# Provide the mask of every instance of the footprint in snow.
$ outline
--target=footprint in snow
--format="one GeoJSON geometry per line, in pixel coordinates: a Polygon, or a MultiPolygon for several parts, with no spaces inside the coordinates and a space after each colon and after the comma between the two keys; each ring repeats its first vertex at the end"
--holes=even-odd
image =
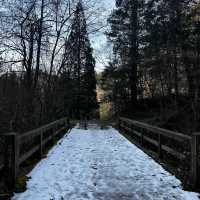
{"type": "Polygon", "coordinates": [[[90,167],[95,170],[99,169],[98,168],[94,166],[90,167]]]}

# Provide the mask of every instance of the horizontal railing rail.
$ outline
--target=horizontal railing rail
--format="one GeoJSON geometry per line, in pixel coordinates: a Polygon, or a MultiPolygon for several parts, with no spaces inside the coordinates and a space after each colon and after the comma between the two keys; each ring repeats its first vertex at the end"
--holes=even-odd
{"type": "Polygon", "coordinates": [[[6,150],[3,163],[0,163],[0,170],[2,170],[6,173],[4,173],[8,187],[13,187],[17,178],[19,173],[19,169],[20,165],[32,156],[37,153],[37,155],[41,158],[42,158],[44,151],[45,145],[51,141],[53,142],[58,135],[62,133],[66,133],[66,132],[70,127],[70,123],[68,119],[67,118],[63,118],[61,119],[53,122],[31,131],[24,133],[21,134],[17,133],[6,133],[0,134],[0,137],[3,137],[5,141],[6,149],[6,150]]]}
{"type": "Polygon", "coordinates": [[[163,153],[167,153],[176,158],[179,160],[185,160],[190,156],[190,180],[191,185],[195,188],[199,186],[198,177],[199,173],[198,166],[198,161],[199,151],[198,153],[199,144],[198,142],[200,137],[200,133],[194,133],[190,135],[188,135],[165,129],[154,126],[141,122],[126,118],[120,117],[119,120],[119,129],[127,132],[139,138],[141,147],[142,146],[144,146],[144,142],[147,142],[156,147],[159,158],[163,159],[163,153]],[[170,144],[165,141],[168,140],[173,140],[177,143],[187,144],[188,148],[187,151],[189,152],[183,151],[179,151],[172,145],[168,145],[170,144]]]}

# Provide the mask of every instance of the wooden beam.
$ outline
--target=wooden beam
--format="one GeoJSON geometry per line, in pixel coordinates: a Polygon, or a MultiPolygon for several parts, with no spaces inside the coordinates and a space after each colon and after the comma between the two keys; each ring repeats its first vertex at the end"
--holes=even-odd
{"type": "MultiPolygon", "coordinates": [[[[143,136],[143,140],[146,141],[159,148],[158,153],[159,156],[163,156],[161,154],[162,149],[163,150],[169,154],[180,160],[183,160],[187,157],[184,154],[177,151],[166,145],[164,145],[160,143],[160,147],[159,145],[159,141],[156,141],[156,140],[149,137],[145,135],[144,134],[143,136]]],[[[142,136],[142,134],[140,132],[133,130],[132,129],[125,126],[126,125],[121,125],[121,127],[130,132],[135,134],[140,137],[142,136]]]]}
{"type": "Polygon", "coordinates": [[[31,138],[31,136],[37,137],[36,136],[40,135],[41,132],[44,132],[51,129],[57,125],[59,125],[63,123],[65,123],[66,119],[67,118],[62,118],[62,119],[52,122],[49,124],[43,126],[34,130],[32,130],[28,132],[24,133],[20,135],[20,140],[24,139],[22,138],[28,139],[26,138],[31,138]]]}
{"type": "Polygon", "coordinates": [[[4,166],[4,164],[0,164],[0,171],[3,170],[4,166]]]}
{"type": "Polygon", "coordinates": [[[66,118],[61,118],[63,119],[58,120],[46,125],[31,131],[22,134],[12,133],[14,132],[0,134],[0,136],[1,136],[5,137],[6,145],[7,145],[7,149],[4,163],[0,163],[0,170],[2,170],[5,166],[6,170],[5,178],[6,176],[8,186],[10,189],[14,187],[16,179],[17,178],[20,164],[22,163],[32,156],[34,153],[39,152],[40,157],[42,157],[43,152],[43,148],[47,142],[51,140],[53,136],[54,137],[59,134],[67,128],[70,127],[70,123],[68,119],[66,123],[66,118]],[[25,142],[33,139],[37,139],[38,143],[27,152],[22,155],[20,155],[20,149],[24,143],[25,142]],[[55,131],[48,136],[48,137],[44,139],[43,137],[43,133],[56,127],[55,131]],[[61,127],[62,125],[62,128],[57,129],[57,127],[61,127]]]}
{"type": "Polygon", "coordinates": [[[5,141],[7,148],[7,150],[5,156],[5,164],[4,162],[5,170],[5,177],[7,181],[6,180],[9,189],[12,189],[15,185],[16,179],[18,174],[19,162],[19,138],[17,133],[7,133],[9,134],[5,134],[5,141]]]}
{"type": "Polygon", "coordinates": [[[191,146],[191,179],[192,185],[195,189],[196,188],[198,179],[198,136],[195,134],[192,135],[191,146]]]}
{"type": "Polygon", "coordinates": [[[156,134],[160,134],[168,138],[170,138],[181,142],[187,140],[191,140],[191,136],[185,135],[186,134],[176,132],[161,128],[157,127],[144,123],[132,120],[125,118],[121,118],[121,120],[127,123],[135,125],[137,127],[145,129],[152,132],[152,133],[156,134]]]}
{"type": "Polygon", "coordinates": [[[158,154],[159,158],[162,158],[162,136],[160,133],[158,136],[158,154]]]}

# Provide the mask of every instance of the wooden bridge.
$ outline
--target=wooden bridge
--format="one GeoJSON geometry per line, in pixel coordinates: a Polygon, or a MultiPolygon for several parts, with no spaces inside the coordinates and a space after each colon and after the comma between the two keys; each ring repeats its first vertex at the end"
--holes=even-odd
{"type": "MultiPolygon", "coordinates": [[[[180,182],[144,153],[119,134],[116,130],[110,127],[102,131],[97,125],[83,122],[78,126],[72,129],[69,136],[65,134],[70,127],[69,119],[64,118],[32,131],[22,134],[11,133],[0,135],[5,139],[7,148],[4,161],[1,165],[1,169],[5,172],[6,182],[11,189],[13,187],[17,178],[20,173],[20,165],[34,154],[42,159],[46,144],[55,142],[56,138],[62,138],[49,154],[30,174],[31,178],[28,182],[27,192],[14,196],[14,200],[51,199],[64,199],[68,200],[79,199],[83,200],[88,199],[110,200],[119,199],[129,200],[136,199],[157,199],[161,200],[168,196],[169,200],[173,199],[188,200],[198,199],[197,194],[185,192],[182,190],[180,182]],[[147,187],[147,185],[153,185],[155,193],[150,194],[150,186],[144,192],[142,187],[147,187]],[[34,189],[43,191],[40,196],[34,189]],[[49,181],[50,186],[47,186],[44,180],[49,181]],[[50,195],[47,191],[55,191],[50,195]],[[87,187],[82,187],[85,183],[87,187]],[[149,175],[150,171],[154,174],[149,175]],[[166,185],[168,186],[163,185],[163,180],[166,185]],[[165,192],[161,189],[164,187],[165,192]],[[49,173],[47,169],[51,169],[49,173]],[[53,174],[56,173],[56,178],[53,174]]],[[[193,134],[190,136],[160,128],[136,121],[124,118],[120,118],[118,124],[120,132],[142,149],[150,149],[158,153],[158,158],[166,161],[169,155],[178,160],[179,163],[188,163],[187,182],[194,188],[199,187],[198,176],[199,173],[198,168],[198,146],[199,134],[193,134]]]]}
{"type": "Polygon", "coordinates": [[[191,184],[193,188],[199,187],[199,167],[198,163],[199,155],[199,143],[200,133],[193,133],[190,135],[185,135],[185,134],[172,131],[150,125],[148,124],[125,118],[119,118],[119,129],[126,132],[130,136],[136,139],[135,142],[139,141],[139,145],[142,149],[145,146],[152,145],[155,147],[159,158],[161,159],[165,158],[165,155],[169,155],[178,160],[184,165],[188,165],[189,170],[187,171],[188,177],[187,181],[191,184]]]}
{"type": "Polygon", "coordinates": [[[61,119],[53,122],[49,124],[28,132],[22,134],[16,133],[10,133],[0,134],[1,139],[3,139],[5,143],[4,145],[5,151],[4,155],[1,155],[3,161],[0,164],[0,171],[3,171],[5,181],[9,188],[13,188],[15,184],[15,182],[19,174],[19,166],[28,159],[35,154],[37,154],[39,158],[42,158],[46,145],[50,142],[54,143],[53,142],[58,136],[58,138],[62,137],[65,132],[66,134],[66,130],[70,128],[69,120],[65,118],[61,119]]]}

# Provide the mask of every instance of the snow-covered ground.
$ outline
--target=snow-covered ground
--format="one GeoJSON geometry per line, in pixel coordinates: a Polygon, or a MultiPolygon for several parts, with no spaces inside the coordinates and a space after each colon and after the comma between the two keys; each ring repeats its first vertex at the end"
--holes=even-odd
{"type": "Polygon", "coordinates": [[[199,194],[187,192],[182,190],[180,181],[166,171],[158,164],[135,146],[128,141],[114,129],[102,130],[96,129],[82,130],[75,127],[67,137],[67,135],[51,150],[46,159],[42,160],[29,175],[31,178],[28,183],[28,188],[26,192],[19,194],[15,194],[12,200],[197,200],[199,194]]]}

